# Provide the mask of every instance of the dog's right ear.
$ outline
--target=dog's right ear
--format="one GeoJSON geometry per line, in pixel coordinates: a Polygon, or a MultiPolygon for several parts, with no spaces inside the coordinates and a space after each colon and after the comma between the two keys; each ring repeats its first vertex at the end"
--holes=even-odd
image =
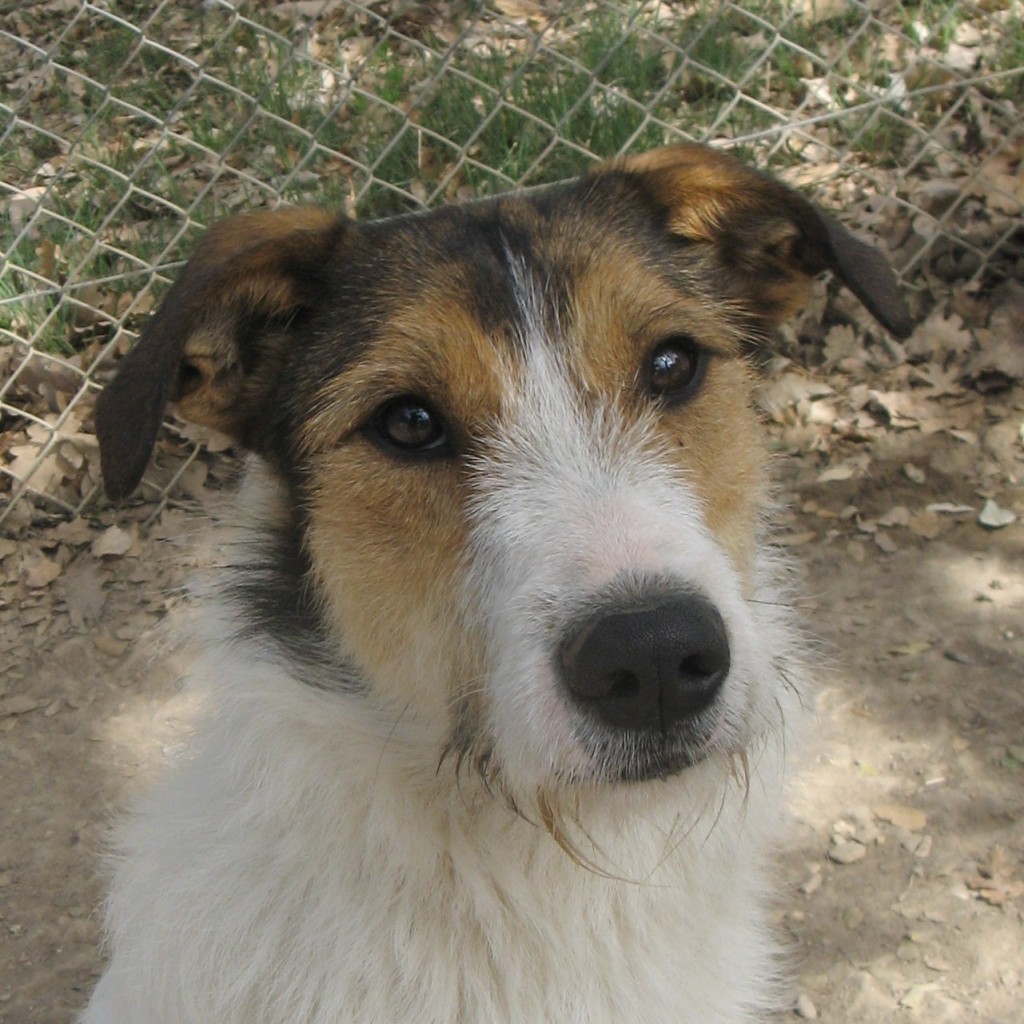
{"type": "Polygon", "coordinates": [[[752,310],[773,327],[793,313],[807,297],[811,277],[829,269],[854,293],[880,324],[898,338],[907,338],[913,327],[897,278],[880,252],[860,240],[794,190],[744,164],[722,150],[694,144],[678,144],[615,160],[603,167],[627,173],[642,184],[650,201],[660,208],[671,234],[719,252],[722,272],[732,275],[739,294],[745,294],[752,310]]]}
{"type": "Polygon", "coordinates": [[[168,402],[176,402],[183,417],[215,428],[258,451],[257,415],[277,378],[288,345],[293,343],[303,315],[318,299],[328,258],[347,228],[346,218],[314,207],[244,213],[216,224],[206,235],[145,328],[137,345],[125,356],[116,377],[97,398],[95,418],[105,490],[114,501],[126,497],[136,488],[148,463],[168,402]]]}

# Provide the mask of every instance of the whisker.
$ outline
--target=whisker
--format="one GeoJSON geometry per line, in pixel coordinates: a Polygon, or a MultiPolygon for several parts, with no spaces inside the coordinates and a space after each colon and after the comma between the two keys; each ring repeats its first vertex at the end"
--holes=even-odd
{"type": "Polygon", "coordinates": [[[376,764],[374,775],[374,785],[379,775],[385,753],[402,721],[406,714],[410,709],[412,704],[412,700],[408,700],[392,724],[390,729],[381,747],[376,764]]]}
{"type": "Polygon", "coordinates": [[[617,875],[604,869],[582,851],[579,846],[565,830],[561,818],[548,798],[543,792],[537,792],[536,801],[541,820],[541,824],[562,851],[579,867],[599,877],[620,882],[630,882],[631,880],[617,875]]]}

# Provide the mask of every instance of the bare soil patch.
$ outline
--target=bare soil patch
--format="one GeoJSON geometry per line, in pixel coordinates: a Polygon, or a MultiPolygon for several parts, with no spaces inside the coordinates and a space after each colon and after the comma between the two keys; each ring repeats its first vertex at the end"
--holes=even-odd
{"type": "MultiPolygon", "coordinates": [[[[794,835],[782,858],[779,927],[794,946],[794,1013],[841,1024],[906,1021],[1006,1022],[1018,1020],[1024,1001],[1024,827],[1024,538],[1020,422],[1024,417],[1024,391],[1017,385],[992,396],[957,395],[972,411],[954,431],[897,430],[887,421],[870,443],[837,436],[835,423],[815,426],[821,410],[789,404],[772,427],[779,449],[775,470],[787,503],[779,538],[806,568],[805,618],[823,640],[822,667],[803,770],[794,777],[794,835]],[[1019,518],[1003,529],[985,529],[977,520],[987,494],[1019,518]]],[[[181,588],[210,529],[205,518],[170,509],[150,528],[131,524],[131,513],[37,529],[27,539],[0,541],[6,578],[0,596],[0,1023],[65,1024],[83,1004],[101,966],[98,927],[104,841],[116,812],[172,748],[189,716],[176,665],[164,642],[168,620],[184,613],[181,588]]]]}

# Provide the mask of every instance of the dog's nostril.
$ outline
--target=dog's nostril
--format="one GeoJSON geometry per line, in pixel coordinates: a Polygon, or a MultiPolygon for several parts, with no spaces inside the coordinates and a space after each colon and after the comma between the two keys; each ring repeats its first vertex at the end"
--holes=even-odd
{"type": "Polygon", "coordinates": [[[673,726],[700,713],[711,704],[728,674],[730,665],[730,650],[724,622],[714,605],[700,595],[688,594],[657,599],[650,603],[603,612],[586,621],[561,648],[563,674],[570,693],[589,713],[620,729],[668,732],[673,726]]]}
{"type": "Polygon", "coordinates": [[[715,657],[704,654],[695,654],[684,659],[678,666],[679,676],[685,678],[697,678],[714,675],[721,667],[715,657]]]}

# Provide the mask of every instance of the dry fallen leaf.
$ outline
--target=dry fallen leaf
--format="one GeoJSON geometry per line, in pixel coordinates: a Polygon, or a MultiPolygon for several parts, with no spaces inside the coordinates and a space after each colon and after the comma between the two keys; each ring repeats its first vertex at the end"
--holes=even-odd
{"type": "Polygon", "coordinates": [[[916,536],[926,540],[932,540],[939,536],[943,529],[943,523],[935,511],[925,510],[912,516],[907,525],[916,536]]]}
{"type": "Polygon", "coordinates": [[[906,429],[916,426],[918,422],[927,415],[927,411],[921,404],[917,397],[908,392],[894,391],[880,391],[872,389],[869,393],[870,399],[867,406],[870,411],[883,414],[891,426],[898,429],[906,429]]]}
{"type": "Polygon", "coordinates": [[[826,364],[835,364],[845,359],[857,357],[863,354],[857,333],[851,325],[841,324],[831,328],[825,338],[824,343],[824,351],[826,364]]]}
{"type": "Polygon", "coordinates": [[[16,716],[28,713],[35,710],[41,705],[41,701],[27,694],[19,694],[0,700],[0,718],[16,716]]]}
{"type": "Polygon", "coordinates": [[[817,535],[812,531],[806,531],[790,534],[780,535],[773,537],[773,543],[779,546],[788,547],[799,546],[814,541],[817,535]]]}
{"type": "Polygon", "coordinates": [[[95,529],[82,517],[60,523],[53,531],[54,537],[63,543],[73,546],[83,545],[93,540],[95,536],[95,529]]]}
{"type": "Polygon", "coordinates": [[[979,435],[974,431],[951,428],[947,431],[952,437],[961,442],[975,447],[979,442],[979,435]]]}
{"type": "Polygon", "coordinates": [[[875,543],[878,548],[887,554],[891,554],[898,550],[898,546],[891,538],[888,534],[881,532],[877,532],[873,538],[875,543]]]}
{"type": "Polygon", "coordinates": [[[882,803],[872,807],[873,814],[879,819],[895,826],[911,832],[921,831],[927,823],[927,816],[925,812],[918,809],[894,803],[882,803]]]}
{"type": "Polygon", "coordinates": [[[903,644],[897,645],[889,649],[889,653],[898,656],[913,656],[922,654],[930,650],[933,645],[928,641],[921,640],[917,641],[911,641],[903,644]]]}
{"type": "Polygon", "coordinates": [[[940,985],[934,983],[920,983],[912,985],[910,989],[900,998],[899,1004],[903,1009],[915,1010],[919,1008],[925,997],[928,993],[940,990],[940,985]]]}
{"type": "Polygon", "coordinates": [[[836,466],[830,467],[818,475],[817,479],[817,483],[821,483],[850,480],[855,474],[855,468],[849,464],[844,464],[836,466]]]}
{"type": "Polygon", "coordinates": [[[69,617],[73,627],[78,628],[98,618],[104,605],[106,596],[103,589],[105,577],[95,560],[79,557],[68,569],[64,576],[63,587],[69,617]]]}
{"type": "Polygon", "coordinates": [[[915,329],[905,343],[905,349],[909,357],[921,357],[942,362],[950,355],[961,355],[972,347],[974,340],[970,331],[965,328],[963,319],[956,313],[946,315],[942,310],[937,308],[921,323],[915,329]]]}
{"type": "Polygon", "coordinates": [[[959,382],[963,372],[956,366],[946,369],[934,363],[926,363],[914,368],[913,378],[925,384],[926,388],[923,392],[924,397],[933,399],[948,396],[960,396],[964,390],[959,382]]]}
{"type": "Polygon", "coordinates": [[[116,638],[107,633],[100,633],[93,637],[94,646],[102,653],[112,657],[119,657],[124,654],[130,644],[126,641],[123,641],[116,638]]]}
{"type": "Polygon", "coordinates": [[[988,863],[978,865],[978,874],[965,879],[965,884],[982,900],[996,906],[1002,905],[1024,893],[1024,882],[1014,877],[1015,867],[1010,861],[1003,846],[995,845],[990,853],[988,863]]]}
{"type": "Polygon", "coordinates": [[[987,381],[987,387],[981,390],[995,390],[997,386],[1006,386],[1009,382],[1024,379],[1024,338],[996,337],[993,335],[984,337],[982,348],[969,363],[965,375],[975,381],[975,386],[979,387],[979,382],[987,381]],[[1000,379],[1005,379],[1005,384],[1000,383],[1000,379]]]}
{"type": "Polygon", "coordinates": [[[851,839],[843,839],[833,843],[827,853],[829,860],[835,863],[843,865],[853,864],[865,858],[867,851],[864,845],[851,839]]]}
{"type": "Polygon", "coordinates": [[[979,174],[972,180],[972,192],[985,200],[988,207],[993,210],[1011,216],[1019,216],[1024,204],[1024,175],[1021,174],[1020,157],[1016,147],[1011,146],[997,152],[985,161],[979,174]]]}
{"type": "Polygon", "coordinates": [[[125,554],[132,548],[137,536],[137,528],[133,523],[127,530],[115,525],[108,528],[92,543],[92,552],[96,557],[113,556],[121,556],[125,554]]]}
{"type": "Polygon", "coordinates": [[[61,575],[62,567],[59,562],[46,556],[36,548],[27,548],[22,556],[21,573],[29,588],[36,589],[47,587],[61,575]]]}
{"type": "Polygon", "coordinates": [[[514,20],[523,19],[535,24],[544,25],[548,23],[550,17],[539,0],[497,0],[496,6],[500,13],[514,20]]]}
{"type": "Polygon", "coordinates": [[[43,456],[43,448],[35,444],[13,446],[8,450],[13,459],[7,468],[15,478],[22,481],[31,479],[33,489],[46,493],[52,493],[54,487],[60,483],[63,475],[62,468],[58,463],[56,448],[50,448],[43,456]]]}
{"type": "Polygon", "coordinates": [[[892,508],[886,513],[878,518],[878,525],[885,527],[898,526],[907,526],[911,520],[911,514],[909,509],[901,505],[897,505],[892,508]]]}
{"type": "Polygon", "coordinates": [[[835,393],[833,388],[821,381],[795,373],[784,373],[770,379],[759,391],[759,403],[764,410],[774,418],[778,420],[785,410],[802,402],[827,397],[835,393]]]}

